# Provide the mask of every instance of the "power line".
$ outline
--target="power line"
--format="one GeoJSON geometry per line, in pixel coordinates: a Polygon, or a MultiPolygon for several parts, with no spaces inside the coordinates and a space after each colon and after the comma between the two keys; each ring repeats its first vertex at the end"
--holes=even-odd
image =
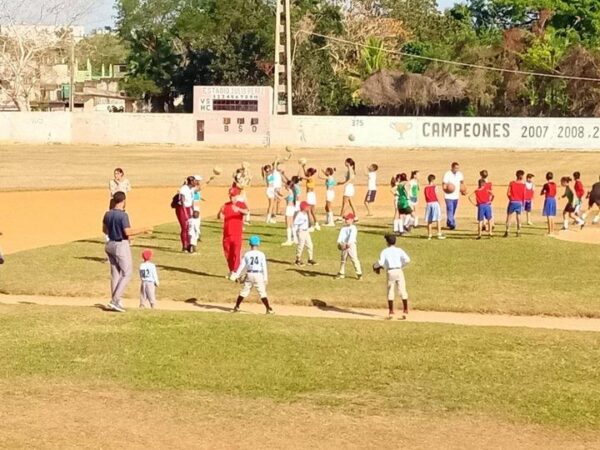
{"type": "Polygon", "coordinates": [[[371,49],[377,50],[392,54],[446,64],[498,72],[550,78],[580,81],[600,82],[600,78],[596,78],[572,76],[534,72],[515,69],[507,69],[490,66],[466,63],[412,54],[396,50],[391,50],[351,41],[344,39],[303,30],[299,30],[298,33],[302,33],[318,37],[324,38],[328,40],[345,44],[371,49]]]}

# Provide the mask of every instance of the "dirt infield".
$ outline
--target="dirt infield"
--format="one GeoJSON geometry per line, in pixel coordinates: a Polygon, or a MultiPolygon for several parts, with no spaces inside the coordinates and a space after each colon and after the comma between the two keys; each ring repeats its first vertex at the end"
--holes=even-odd
{"type": "Polygon", "coordinates": [[[113,385],[89,386],[56,383],[29,385],[0,384],[0,422],[0,448],[90,449],[94,448],[115,449],[177,448],[186,449],[255,449],[259,441],[262,449],[325,449],[336,448],[359,449],[407,448],[422,449],[438,448],[453,449],[477,448],[496,449],[516,448],[539,449],[585,449],[600,447],[600,438],[590,433],[576,434],[540,426],[508,423],[488,417],[458,415],[433,418],[419,413],[382,415],[355,411],[347,413],[301,403],[281,404],[266,400],[204,395],[194,392],[185,393],[130,391],[113,385]]]}
{"type": "MultiPolygon", "coordinates": [[[[471,326],[514,327],[576,331],[583,331],[600,332],[600,319],[588,318],[574,318],[488,314],[420,311],[412,311],[405,320],[409,322],[428,323],[438,323],[471,326]]],[[[387,312],[381,309],[351,308],[339,308],[321,301],[314,302],[312,307],[305,306],[275,305],[277,315],[292,317],[329,318],[356,320],[387,320],[387,312]]],[[[65,297],[22,296],[0,295],[0,304],[34,304],[46,306],[103,307],[106,299],[96,299],[65,297]]],[[[203,304],[196,301],[179,302],[175,301],[160,301],[157,308],[162,311],[201,312],[228,313],[232,312],[232,305],[215,303],[203,304]]],[[[259,315],[264,314],[264,307],[254,302],[245,302],[240,313],[259,315]]],[[[124,303],[127,308],[136,309],[139,303],[137,299],[126,299],[124,303]]],[[[402,315],[398,313],[398,318],[394,321],[401,321],[402,315]]]]}

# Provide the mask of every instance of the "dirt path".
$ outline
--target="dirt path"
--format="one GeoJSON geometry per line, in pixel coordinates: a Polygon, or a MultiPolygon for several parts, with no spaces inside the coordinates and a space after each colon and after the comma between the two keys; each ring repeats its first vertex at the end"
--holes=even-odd
{"type": "MultiPolygon", "coordinates": [[[[521,316],[463,313],[419,311],[412,311],[407,318],[406,322],[425,323],[439,323],[472,326],[517,327],[578,331],[600,332],[600,319],[582,318],[566,318],[535,316],[521,316]]],[[[364,320],[387,320],[387,311],[380,309],[346,308],[339,308],[319,301],[313,307],[305,306],[273,305],[278,316],[364,320]]],[[[62,297],[18,296],[0,295],[0,304],[31,304],[51,306],[103,307],[106,303],[106,299],[97,299],[62,297]]],[[[232,304],[186,302],[160,301],[158,308],[165,311],[209,312],[222,313],[231,313],[232,304]]],[[[261,315],[265,312],[263,306],[252,302],[248,302],[242,305],[242,314],[250,314],[261,315]]],[[[125,306],[132,309],[137,308],[137,300],[128,299],[125,306]]],[[[402,315],[398,313],[395,321],[401,322],[402,315]]]]}

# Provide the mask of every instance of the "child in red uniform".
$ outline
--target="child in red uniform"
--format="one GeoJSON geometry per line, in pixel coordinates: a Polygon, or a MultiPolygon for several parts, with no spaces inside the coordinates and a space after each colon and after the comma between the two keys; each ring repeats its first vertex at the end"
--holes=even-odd
{"type": "Polygon", "coordinates": [[[493,237],[492,226],[492,218],[493,218],[491,205],[494,197],[492,192],[488,190],[486,181],[483,178],[478,181],[478,189],[469,196],[469,200],[478,208],[477,218],[478,222],[478,233],[477,240],[481,239],[484,228],[489,232],[489,237],[493,237]]]}
{"type": "Polygon", "coordinates": [[[433,223],[435,222],[437,226],[437,239],[445,239],[445,237],[442,233],[441,228],[441,209],[437,195],[437,187],[435,183],[436,177],[432,173],[428,177],[428,184],[424,189],[424,193],[426,204],[425,221],[427,222],[428,234],[428,239],[432,240],[432,233],[433,223]]]}
{"type": "Polygon", "coordinates": [[[532,205],[534,194],[535,186],[533,181],[534,175],[530,173],[526,175],[525,190],[525,196],[524,209],[526,213],[526,220],[528,225],[534,225],[530,219],[530,214],[532,210],[532,205]]]}
{"type": "Polygon", "coordinates": [[[579,171],[573,172],[574,187],[575,197],[573,205],[575,209],[574,214],[579,218],[581,214],[581,210],[585,196],[585,189],[583,184],[581,180],[581,175],[579,171]]]}
{"type": "Polygon", "coordinates": [[[546,182],[543,187],[540,195],[546,196],[545,197],[543,209],[543,216],[547,218],[548,236],[553,235],[555,227],[554,218],[556,216],[557,206],[556,199],[557,191],[557,187],[553,181],[553,173],[549,171],[546,175],[546,182]]]}
{"type": "Polygon", "coordinates": [[[522,213],[525,200],[525,184],[523,180],[525,173],[522,169],[516,172],[516,180],[511,181],[508,186],[507,195],[509,202],[507,210],[506,229],[504,237],[508,237],[511,220],[513,214],[516,215],[517,232],[516,233],[517,237],[520,237],[521,225],[521,213],[522,213]]]}
{"type": "Polygon", "coordinates": [[[246,204],[240,200],[241,190],[236,187],[232,187],[229,192],[230,201],[223,205],[218,214],[218,219],[224,218],[223,229],[223,251],[228,264],[229,272],[228,277],[238,269],[240,264],[243,235],[243,229],[244,217],[249,214],[249,210],[246,204]]]}
{"type": "MultiPolygon", "coordinates": [[[[493,193],[493,187],[492,182],[489,181],[489,175],[487,170],[484,169],[480,171],[480,175],[481,179],[485,182],[485,188],[491,193],[493,193]]],[[[485,223],[484,222],[484,227],[482,231],[489,231],[487,228],[487,224],[485,223]]],[[[492,229],[494,228],[493,220],[493,216],[491,221],[490,221],[492,229]]],[[[492,217],[493,215],[493,208],[492,210],[492,217]]]]}

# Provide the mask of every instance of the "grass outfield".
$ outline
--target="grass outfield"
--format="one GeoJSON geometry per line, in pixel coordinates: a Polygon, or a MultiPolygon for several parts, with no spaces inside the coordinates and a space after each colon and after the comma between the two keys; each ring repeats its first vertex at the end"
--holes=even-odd
{"type": "Polygon", "coordinates": [[[58,383],[88,386],[108,383],[119,389],[155,392],[186,392],[253,400],[266,399],[283,404],[298,403],[364,414],[383,415],[405,412],[423,413],[432,417],[470,414],[487,416],[518,423],[531,423],[570,429],[591,430],[600,426],[600,375],[596,361],[600,360],[600,336],[594,333],[460,327],[443,325],[392,324],[384,322],[356,322],[336,320],[150,312],[134,312],[124,315],[105,313],[95,309],[19,306],[0,306],[0,340],[4,343],[0,356],[0,381],[16,390],[26,386],[58,383]]]}
{"type": "MultiPolygon", "coordinates": [[[[600,253],[595,246],[565,242],[546,237],[543,227],[526,227],[522,237],[474,240],[473,232],[461,231],[452,233],[446,241],[426,241],[422,228],[398,241],[414,260],[406,271],[412,307],[424,310],[600,317],[600,301],[597,288],[597,271],[600,266],[600,253]]],[[[349,278],[342,281],[332,280],[339,267],[339,253],[336,248],[337,229],[326,229],[313,234],[319,266],[299,268],[292,265],[295,248],[280,248],[285,231],[281,225],[272,226],[256,223],[247,229],[247,235],[258,234],[263,238],[263,248],[270,262],[270,298],[274,304],[311,304],[315,299],[337,306],[386,308],[384,278],[373,274],[370,269],[384,245],[383,235],[389,228],[384,224],[360,225],[359,252],[366,275],[362,283],[353,279],[353,268],[348,269],[349,278]]],[[[32,250],[11,255],[0,273],[0,291],[13,294],[107,297],[109,277],[102,239],[80,241],[65,245],[32,250]]],[[[142,248],[153,248],[161,279],[158,298],[183,301],[194,298],[203,302],[222,302],[235,299],[239,286],[225,280],[226,268],[220,245],[221,224],[207,221],[203,226],[203,241],[198,255],[182,254],[179,250],[178,228],[175,224],[158,227],[152,236],[137,239],[134,243],[134,265],[140,264],[142,248]]],[[[139,282],[135,274],[127,296],[136,298],[139,282]]]]}

